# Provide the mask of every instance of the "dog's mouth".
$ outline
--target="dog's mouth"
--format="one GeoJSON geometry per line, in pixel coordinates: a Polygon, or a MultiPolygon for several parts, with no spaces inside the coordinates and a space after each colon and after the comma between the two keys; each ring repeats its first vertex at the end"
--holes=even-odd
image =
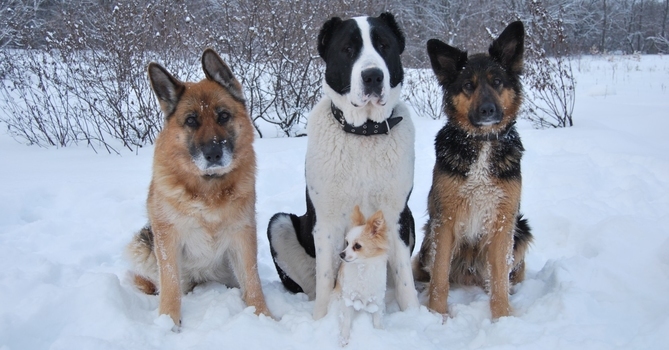
{"type": "Polygon", "coordinates": [[[350,100],[351,105],[357,108],[363,107],[369,104],[378,106],[382,107],[387,104],[387,99],[385,98],[385,94],[371,94],[367,95],[363,95],[359,101],[350,100]]]}
{"type": "Polygon", "coordinates": [[[226,174],[231,170],[233,162],[233,154],[232,147],[227,143],[220,142],[222,143],[217,144],[215,149],[209,148],[200,148],[192,157],[193,162],[200,172],[203,177],[207,179],[212,179],[219,178],[226,174]]]}

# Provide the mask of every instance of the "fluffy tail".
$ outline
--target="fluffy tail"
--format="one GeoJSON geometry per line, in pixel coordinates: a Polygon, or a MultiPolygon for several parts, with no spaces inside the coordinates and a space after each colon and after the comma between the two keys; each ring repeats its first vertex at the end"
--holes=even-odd
{"type": "Polygon", "coordinates": [[[270,220],[267,233],[274,263],[280,278],[285,288],[294,293],[298,293],[303,292],[311,298],[315,298],[315,286],[316,282],[315,273],[315,256],[313,253],[313,238],[310,231],[306,236],[302,231],[302,222],[304,218],[299,217],[293,214],[279,213],[273,216],[270,220]],[[308,237],[312,238],[308,243],[308,237]]]}
{"type": "Polygon", "coordinates": [[[514,255],[514,266],[510,274],[510,280],[513,285],[523,281],[525,276],[525,260],[524,260],[526,252],[533,239],[530,227],[527,221],[520,213],[517,217],[516,227],[514,233],[514,243],[513,247],[514,255]]]}
{"type": "Polygon", "coordinates": [[[153,252],[154,240],[151,228],[148,224],[136,234],[126,248],[126,253],[127,257],[134,267],[131,273],[131,277],[137,288],[147,294],[157,294],[158,290],[157,286],[158,274],[157,260],[153,252]]]}

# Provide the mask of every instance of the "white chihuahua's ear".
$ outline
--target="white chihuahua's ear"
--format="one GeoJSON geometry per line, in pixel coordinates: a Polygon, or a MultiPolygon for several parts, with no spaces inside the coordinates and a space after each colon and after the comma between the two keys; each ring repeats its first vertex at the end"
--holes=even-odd
{"type": "Polygon", "coordinates": [[[365,225],[365,219],[358,205],[356,205],[353,211],[353,213],[351,219],[353,226],[360,226],[365,225]]]}
{"type": "Polygon", "coordinates": [[[373,229],[371,231],[373,235],[384,233],[385,233],[386,228],[386,224],[384,216],[382,211],[380,210],[379,210],[368,219],[367,224],[369,226],[373,229]]]}

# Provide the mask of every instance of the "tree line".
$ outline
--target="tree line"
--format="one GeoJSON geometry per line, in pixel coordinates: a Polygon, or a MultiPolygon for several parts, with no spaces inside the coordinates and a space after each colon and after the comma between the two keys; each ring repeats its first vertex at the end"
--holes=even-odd
{"type": "MultiPolygon", "coordinates": [[[[102,0],[5,0],[0,6],[0,119],[14,136],[33,144],[64,146],[79,142],[102,145],[111,151],[109,139],[120,139],[125,147],[133,149],[151,142],[163,124],[155,100],[148,90],[145,68],[149,61],[160,62],[184,81],[199,78],[198,60],[205,47],[213,47],[224,57],[244,86],[250,113],[261,137],[264,131],[258,125],[271,124],[287,136],[300,135],[307,112],[321,96],[322,65],[315,48],[315,39],[323,22],[333,16],[377,15],[383,11],[391,11],[405,31],[408,44],[402,59],[406,68],[428,68],[425,42],[432,37],[473,52],[485,50],[491,41],[510,21],[521,19],[527,27],[526,84],[530,103],[525,114],[539,126],[570,126],[574,84],[568,57],[575,54],[604,53],[664,53],[669,51],[666,29],[669,0],[501,0],[497,1],[429,0],[386,1],[382,0],[192,0],[188,1],[136,0],[131,2],[102,0]]],[[[405,94],[418,97],[421,91],[430,91],[428,100],[414,106],[417,112],[437,119],[440,115],[439,98],[432,75],[417,72],[405,82],[405,94]]]]}

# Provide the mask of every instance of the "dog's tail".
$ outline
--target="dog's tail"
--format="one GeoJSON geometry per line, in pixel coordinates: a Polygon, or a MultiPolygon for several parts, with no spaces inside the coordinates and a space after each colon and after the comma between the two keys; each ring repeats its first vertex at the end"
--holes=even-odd
{"type": "Polygon", "coordinates": [[[147,294],[157,294],[157,289],[158,269],[156,257],[153,251],[154,241],[153,232],[148,224],[136,234],[126,248],[126,253],[128,260],[133,264],[133,270],[131,273],[132,280],[136,287],[147,294]]]}
{"type": "Polygon", "coordinates": [[[280,278],[285,288],[291,292],[296,293],[304,292],[311,298],[315,298],[315,287],[316,283],[315,272],[315,259],[313,237],[310,233],[303,232],[303,226],[302,222],[306,220],[305,216],[299,217],[293,214],[277,213],[270,220],[267,233],[273,259],[276,268],[280,278]]]}
{"type": "Polygon", "coordinates": [[[533,240],[530,227],[527,221],[520,213],[517,217],[516,227],[514,233],[514,241],[513,245],[514,257],[514,265],[510,274],[510,280],[512,284],[515,284],[523,281],[525,276],[525,260],[524,260],[526,252],[533,240]]]}

